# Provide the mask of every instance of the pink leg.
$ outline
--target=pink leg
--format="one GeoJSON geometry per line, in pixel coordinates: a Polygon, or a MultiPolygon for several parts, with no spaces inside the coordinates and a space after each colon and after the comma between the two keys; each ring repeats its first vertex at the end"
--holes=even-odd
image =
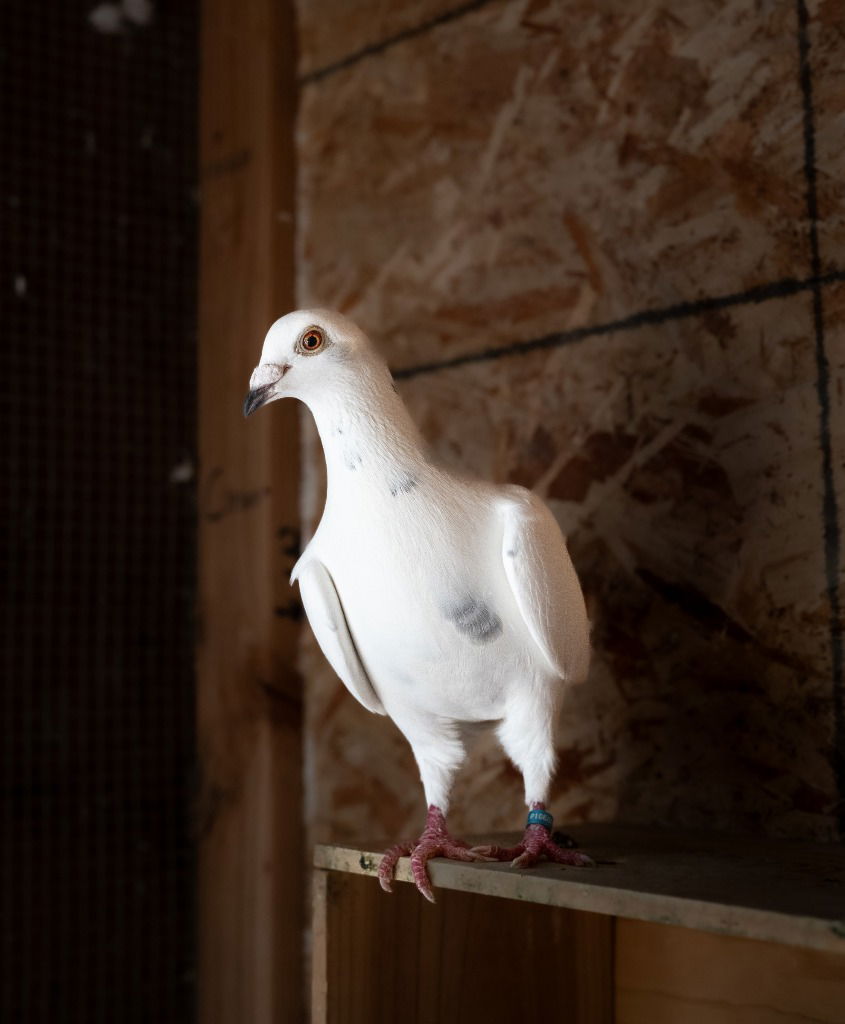
{"type": "Polygon", "coordinates": [[[421,894],[431,902],[435,902],[426,865],[430,858],[439,857],[462,861],[476,861],[488,859],[482,852],[471,850],[466,842],[453,838],[448,832],[444,815],[438,807],[432,805],[428,809],[425,828],[418,841],[400,843],[390,848],[385,852],[378,870],[379,881],[383,889],[389,893],[397,861],[402,856],[411,856],[411,867],[416,885],[421,894]]]}
{"type": "MultiPolygon", "coordinates": [[[[563,848],[554,842],[549,828],[541,824],[530,824],[526,826],[521,843],[513,847],[485,846],[474,847],[473,851],[495,860],[512,862],[512,866],[522,868],[533,866],[544,859],[571,866],[593,866],[593,860],[588,856],[575,850],[563,848]]],[[[532,803],[531,810],[545,811],[545,806],[540,803],[532,803]]]]}

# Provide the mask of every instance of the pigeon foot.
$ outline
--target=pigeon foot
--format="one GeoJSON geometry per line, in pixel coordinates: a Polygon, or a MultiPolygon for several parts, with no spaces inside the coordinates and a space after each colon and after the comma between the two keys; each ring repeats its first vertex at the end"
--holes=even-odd
{"type": "MultiPolygon", "coordinates": [[[[594,861],[587,855],[568,846],[560,845],[545,825],[530,823],[526,826],[522,841],[514,847],[486,846],[473,846],[472,851],[492,860],[501,861],[511,861],[511,866],[519,868],[529,868],[545,860],[565,865],[579,867],[594,866],[594,861]]],[[[543,810],[542,805],[532,805],[532,811],[543,810]]],[[[568,837],[562,836],[563,840],[571,843],[568,837]]],[[[547,815],[550,824],[551,816],[547,815]]]]}
{"type": "Polygon", "coordinates": [[[433,805],[428,808],[426,827],[418,840],[405,842],[394,845],[385,852],[378,870],[378,876],[381,887],[388,892],[392,891],[392,881],[398,859],[403,856],[410,856],[412,872],[417,889],[429,902],[435,902],[426,862],[437,857],[467,862],[493,859],[480,852],[469,848],[469,844],[450,835],[446,825],[445,817],[440,809],[433,805]]]}

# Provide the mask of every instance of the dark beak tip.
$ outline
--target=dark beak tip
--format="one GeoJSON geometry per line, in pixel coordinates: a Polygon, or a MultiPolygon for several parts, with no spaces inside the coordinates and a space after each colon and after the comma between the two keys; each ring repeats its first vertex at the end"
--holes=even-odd
{"type": "Polygon", "coordinates": [[[246,396],[243,403],[243,412],[244,418],[248,418],[253,412],[263,404],[266,399],[266,389],[256,388],[249,391],[246,396]]]}

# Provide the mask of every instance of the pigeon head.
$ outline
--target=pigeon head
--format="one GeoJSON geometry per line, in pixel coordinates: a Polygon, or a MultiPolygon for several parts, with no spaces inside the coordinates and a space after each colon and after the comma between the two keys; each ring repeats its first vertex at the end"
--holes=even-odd
{"type": "Polygon", "coordinates": [[[260,362],[251,375],[248,392],[243,405],[244,416],[248,416],[262,406],[279,398],[292,397],[307,401],[322,392],[342,386],[361,374],[390,373],[383,361],[375,352],[366,336],[355,324],[339,313],[326,310],[311,309],[292,312],[278,320],[271,326],[265,338],[260,362]]]}

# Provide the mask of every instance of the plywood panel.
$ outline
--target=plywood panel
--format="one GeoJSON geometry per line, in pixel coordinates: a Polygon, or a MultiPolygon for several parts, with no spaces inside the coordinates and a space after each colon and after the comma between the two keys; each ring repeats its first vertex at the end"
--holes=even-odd
{"type": "Polygon", "coordinates": [[[460,0],[368,0],[351,4],[342,0],[298,0],[298,13],[300,69],[304,76],[310,76],[369,48],[376,48],[385,42],[405,34],[412,33],[434,21],[449,18],[452,13],[466,7],[479,5],[479,0],[469,4],[460,0]]]}
{"type": "Polygon", "coordinates": [[[616,969],[616,1024],[810,1024],[841,1024],[845,1019],[845,965],[841,956],[701,933],[691,930],[621,919],[617,922],[616,969]]]}
{"type": "MultiPolygon", "coordinates": [[[[810,236],[811,261],[822,274],[845,267],[845,130],[845,37],[839,28],[845,21],[845,4],[840,0],[810,0],[805,39],[808,148],[808,203],[818,211],[815,237],[810,236]]],[[[835,761],[841,794],[845,792],[845,585],[845,545],[842,538],[845,521],[845,293],[841,282],[818,293],[814,330],[817,348],[820,431],[826,439],[824,465],[825,490],[824,503],[820,512],[823,523],[827,581],[831,611],[831,672],[834,693],[835,761]]],[[[840,805],[840,831],[845,834],[845,798],[840,805]]]]}
{"type": "MultiPolygon", "coordinates": [[[[831,513],[827,492],[842,493],[840,382],[831,376],[832,485],[826,482],[807,209],[805,98],[801,90],[796,9],[737,0],[724,4],[583,4],[572,2],[492,3],[360,60],[305,88],[300,126],[302,228],[298,302],[339,306],[362,322],[399,370],[431,367],[399,384],[438,458],[492,480],[525,484],[548,498],[569,540],[594,619],[595,658],[589,684],[568,694],[558,735],[560,763],[552,807],[567,820],[616,818],[819,839],[835,839],[842,777],[832,753],[842,716],[829,597],[843,502],[831,513]],[[545,338],[549,346],[520,350],[519,344],[545,338]],[[507,357],[487,350],[515,345],[507,357]]],[[[422,826],[423,800],[410,750],[389,722],[369,716],[347,696],[309,639],[302,660],[309,683],[307,718],[311,823],[317,839],[411,835],[422,826]]],[[[834,235],[839,216],[837,42],[831,30],[839,4],[811,4],[823,267],[845,269],[834,235]]],[[[523,817],[519,779],[492,740],[483,740],[456,789],[451,825],[459,832],[516,828],[523,817]]],[[[308,459],[309,519],[318,517],[321,454],[315,446],[308,459]]],[[[835,363],[834,321],[828,319],[828,352],[835,363]]],[[[833,317],[835,281],[822,284],[833,317]]]]}
{"type": "MultiPolygon", "coordinates": [[[[810,297],[799,297],[610,337],[577,346],[415,378],[399,385],[438,455],[493,480],[520,482],[546,493],[561,523],[586,589],[593,622],[594,661],[590,681],[566,696],[558,733],[559,767],[552,802],[558,818],[660,820],[697,828],[767,829],[785,836],[824,838],[833,834],[836,785],[829,753],[833,734],[828,611],[821,524],[822,482],[810,297]]],[[[307,660],[317,836],[411,835],[423,817],[422,796],[410,752],[393,725],[358,708],[314,651],[307,660]]],[[[521,784],[493,738],[482,738],[456,787],[452,824],[458,830],[515,829],[523,819],[521,784]]]]}
{"type": "Polygon", "coordinates": [[[845,20],[845,3],[841,0],[811,0],[807,4],[809,19],[807,38],[813,100],[812,109],[813,116],[817,199],[819,218],[818,227],[822,270],[841,269],[845,260],[845,177],[842,172],[845,162],[845,39],[840,29],[845,20]]]}
{"type": "Polygon", "coordinates": [[[789,4],[761,8],[748,0],[702,4],[604,3],[563,1],[547,3],[493,3],[378,54],[305,89],[300,123],[301,197],[309,218],[302,242],[300,301],[343,308],[388,344],[398,366],[533,337],[706,295],[733,292],[783,276],[806,276],[805,198],[802,174],[803,142],[794,9],[789,4]]]}
{"type": "MultiPolygon", "coordinates": [[[[818,388],[820,399],[820,427],[827,432],[829,443],[829,457],[824,463],[825,499],[820,513],[824,526],[824,543],[827,581],[830,603],[833,610],[831,624],[831,671],[834,699],[834,765],[839,777],[840,788],[845,791],[845,538],[845,395],[845,285],[839,283],[819,294],[823,330],[820,341],[823,346],[824,358],[821,362],[818,388]]],[[[845,802],[840,807],[840,820],[845,828],[845,802]]]]}

